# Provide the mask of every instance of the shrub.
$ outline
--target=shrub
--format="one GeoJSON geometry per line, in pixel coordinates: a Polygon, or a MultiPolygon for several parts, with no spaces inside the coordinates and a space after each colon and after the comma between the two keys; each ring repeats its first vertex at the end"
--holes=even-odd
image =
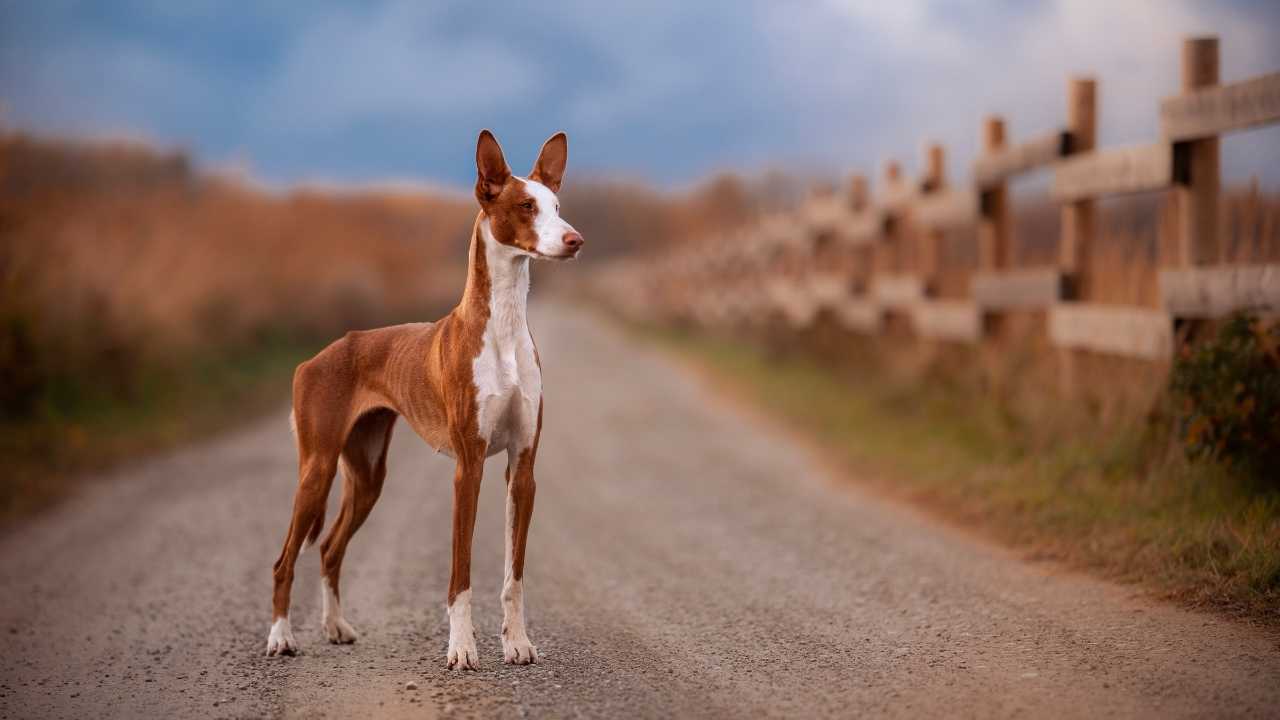
{"type": "Polygon", "coordinates": [[[1172,374],[1172,390],[1179,417],[1179,427],[1186,451],[1193,457],[1213,457],[1280,489],[1280,323],[1268,322],[1238,313],[1226,321],[1214,337],[1200,344],[1183,348],[1172,374]]]}

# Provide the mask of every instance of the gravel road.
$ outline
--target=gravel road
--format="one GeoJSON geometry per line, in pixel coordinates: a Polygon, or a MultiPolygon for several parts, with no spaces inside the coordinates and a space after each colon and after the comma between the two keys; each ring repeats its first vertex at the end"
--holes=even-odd
{"type": "Polygon", "coordinates": [[[401,425],[397,428],[384,497],[350,547],[344,568],[343,609],[363,638],[353,646],[328,646],[319,622],[318,555],[309,551],[299,562],[293,618],[305,654],[294,658],[263,657],[270,612],[270,568],[286,528],[297,470],[284,411],[202,446],[145,462],[93,483],[76,498],[0,539],[0,629],[10,648],[0,660],[0,715],[7,717],[222,717],[469,716],[538,717],[943,716],[955,717],[1280,716],[1280,656],[1274,639],[1246,626],[1152,602],[1127,589],[1019,558],[832,478],[802,447],[735,410],[673,361],[640,346],[585,311],[536,303],[532,322],[544,362],[547,404],[526,580],[530,632],[543,661],[518,669],[500,663],[503,491],[501,460],[491,460],[482,493],[473,574],[481,672],[465,674],[444,669],[452,469],[401,425]]]}

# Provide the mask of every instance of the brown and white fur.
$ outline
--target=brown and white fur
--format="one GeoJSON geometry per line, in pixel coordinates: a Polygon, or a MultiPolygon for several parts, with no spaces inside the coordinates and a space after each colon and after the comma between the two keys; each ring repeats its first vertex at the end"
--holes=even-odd
{"type": "Polygon", "coordinates": [[[559,132],[544,144],[529,178],[514,177],[494,136],[485,129],[478,138],[476,195],[481,208],[471,235],[465,289],[457,308],[438,322],[409,324],[347,334],[298,367],[293,381],[293,417],[299,454],[300,480],[283,549],[274,566],[273,621],[265,648],[268,655],[293,654],[299,649],[289,623],[290,596],[296,559],[305,542],[314,542],[322,527],[325,503],[337,468],[341,465],[344,489],[340,512],[320,546],[324,592],[324,628],[330,643],[351,643],[359,637],[340,612],[340,571],[346,547],[377,501],[386,473],[387,450],[396,417],[403,417],[425,442],[455,459],[452,561],[446,608],[450,625],[447,659],[449,668],[477,669],[478,660],[471,617],[471,546],[484,458],[507,451],[506,541],[502,638],[504,661],[516,664],[536,663],[538,655],[525,627],[523,580],[526,543],[535,494],[534,466],[542,420],[541,364],[525,318],[531,258],[567,259],[576,257],[584,239],[560,217],[557,197],[567,160],[567,138],[559,132]]]}

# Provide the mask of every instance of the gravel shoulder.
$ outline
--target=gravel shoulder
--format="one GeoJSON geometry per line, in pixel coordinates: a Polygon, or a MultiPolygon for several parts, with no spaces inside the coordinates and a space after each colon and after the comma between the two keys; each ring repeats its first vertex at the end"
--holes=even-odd
{"type": "Polygon", "coordinates": [[[1021,558],[834,479],[804,447],[726,403],[679,365],[570,305],[537,303],[532,321],[545,368],[546,412],[526,579],[530,632],[544,660],[534,667],[501,665],[502,459],[491,460],[482,493],[473,572],[481,672],[461,674],[444,669],[452,465],[398,424],[383,498],[351,545],[344,568],[343,608],[363,638],[353,646],[328,646],[320,628],[318,557],[308,552],[299,563],[293,618],[305,654],[292,659],[262,656],[270,612],[270,568],[287,524],[297,468],[285,411],[226,436],[98,479],[72,500],[0,538],[0,628],[11,649],[0,661],[0,717],[637,716],[1057,716],[1262,716],[1280,714],[1280,656],[1274,639],[1248,626],[1154,602],[1131,590],[1021,558]]]}

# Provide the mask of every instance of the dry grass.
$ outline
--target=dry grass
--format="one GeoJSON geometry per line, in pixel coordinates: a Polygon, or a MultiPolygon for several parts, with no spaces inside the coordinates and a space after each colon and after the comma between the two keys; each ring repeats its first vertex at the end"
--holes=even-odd
{"type": "Polygon", "coordinates": [[[459,283],[457,268],[474,211],[465,199],[378,195],[264,194],[229,182],[192,173],[180,156],[164,156],[133,148],[86,146],[47,146],[17,137],[0,143],[0,222],[4,222],[0,250],[8,303],[19,300],[35,320],[34,332],[44,336],[90,329],[97,339],[113,334],[131,345],[143,338],[163,350],[240,340],[265,325],[287,325],[325,332],[442,302],[456,293],[459,283]]]}
{"type": "Polygon", "coordinates": [[[455,297],[461,284],[460,264],[475,210],[466,198],[373,194],[326,195],[312,192],[270,194],[194,171],[184,157],[127,145],[75,145],[8,136],[0,138],[0,434],[7,473],[0,497],[0,513],[56,497],[61,477],[210,429],[210,420],[284,400],[292,364],[341,331],[436,313],[455,297]]]}
{"type": "MultiPolygon", "coordinates": [[[[0,485],[0,516],[57,498],[67,477],[161,446],[204,435],[212,427],[286,399],[292,365],[346,330],[438,317],[456,301],[464,282],[465,252],[477,206],[467,193],[271,191],[197,171],[184,155],[127,143],[87,144],[0,134],[0,456],[8,472],[0,485]]],[[[724,175],[683,193],[661,193],[638,183],[574,177],[562,197],[566,214],[591,241],[585,262],[750,220],[764,198],[779,197],[777,176],[752,184],[724,175]]],[[[549,267],[540,278],[555,280],[557,273],[549,267]]]]}
{"type": "Polygon", "coordinates": [[[1036,368],[1004,360],[1005,386],[992,386],[979,351],[950,348],[934,353],[919,346],[886,348],[885,343],[842,338],[841,353],[817,331],[763,347],[759,342],[647,328],[643,334],[707,367],[730,390],[815,439],[852,476],[887,493],[924,506],[940,516],[1021,548],[1032,557],[1057,560],[1154,591],[1185,603],[1280,627],[1280,495],[1254,486],[1212,461],[1188,461],[1174,441],[1166,412],[1152,412],[1151,390],[1160,385],[1140,363],[1111,362],[1093,369],[1113,387],[1133,386],[1134,392],[1107,405],[1064,405],[1036,392],[1036,368]]]}
{"type": "MultiPolygon", "coordinates": [[[[728,326],[699,332],[666,328],[655,333],[667,344],[698,359],[772,414],[815,436],[860,477],[888,477],[884,488],[1029,550],[1144,585],[1196,605],[1207,605],[1280,626],[1280,495],[1226,462],[1187,459],[1175,428],[1180,414],[1167,390],[1169,365],[1076,352],[1068,356],[1048,343],[1044,312],[1008,312],[992,320],[991,335],[977,346],[936,343],[915,339],[902,314],[891,314],[886,329],[874,337],[859,336],[824,316],[801,331],[776,318],[771,327],[728,326]],[[1059,392],[1063,361],[1070,359],[1076,381],[1067,393],[1059,392]]],[[[1173,264],[1174,217],[1163,194],[1147,194],[1101,201],[1083,301],[1145,307],[1158,307],[1158,271],[1173,264]]],[[[1221,225],[1225,263],[1280,262],[1280,193],[1263,194],[1255,184],[1223,193],[1221,225]]],[[[1061,209],[1050,201],[1021,199],[1014,205],[1014,267],[1057,266],[1061,209]]],[[[949,231],[941,248],[942,271],[934,286],[942,298],[967,298],[970,277],[978,266],[976,232],[949,231]]],[[[831,269],[822,252],[801,250],[796,257],[777,255],[755,277],[831,269]]],[[[690,277],[661,277],[651,283],[674,295],[720,283],[692,272],[690,277]]],[[[910,255],[918,241],[909,233],[899,248],[876,247],[883,256],[910,255]]],[[[842,271],[851,279],[868,268],[866,257],[842,271]]],[[[728,291],[752,289],[731,283],[728,291]]]]}
{"type": "MultiPolygon", "coordinates": [[[[1097,233],[1088,269],[1090,284],[1082,299],[1096,302],[1151,307],[1158,306],[1157,270],[1172,265],[1175,254],[1173,209],[1163,192],[1105,199],[1099,202],[1097,233]]],[[[1256,181],[1247,186],[1229,188],[1222,197],[1221,235],[1225,261],[1243,263],[1280,262],[1280,195],[1261,192],[1256,181]]],[[[1016,198],[1013,219],[1014,267],[1050,267],[1057,264],[1061,209],[1046,197],[1016,198]]],[[[971,227],[948,231],[940,248],[940,267],[934,290],[942,299],[962,299],[968,296],[969,277],[979,268],[977,228],[971,227]]]]}
{"type": "MultiPolygon", "coordinates": [[[[1172,206],[1164,192],[1106,199],[1099,202],[1097,233],[1088,272],[1091,282],[1084,299],[1097,302],[1148,307],[1159,306],[1157,275],[1159,269],[1173,265],[1175,254],[1175,224],[1172,206]]],[[[1261,192],[1256,180],[1248,186],[1227,188],[1222,197],[1220,232],[1226,263],[1280,262],[1280,194],[1261,192]]],[[[1050,266],[1056,263],[1060,211],[1057,205],[1042,199],[1017,205],[1014,221],[1019,267],[1050,266]]]]}

